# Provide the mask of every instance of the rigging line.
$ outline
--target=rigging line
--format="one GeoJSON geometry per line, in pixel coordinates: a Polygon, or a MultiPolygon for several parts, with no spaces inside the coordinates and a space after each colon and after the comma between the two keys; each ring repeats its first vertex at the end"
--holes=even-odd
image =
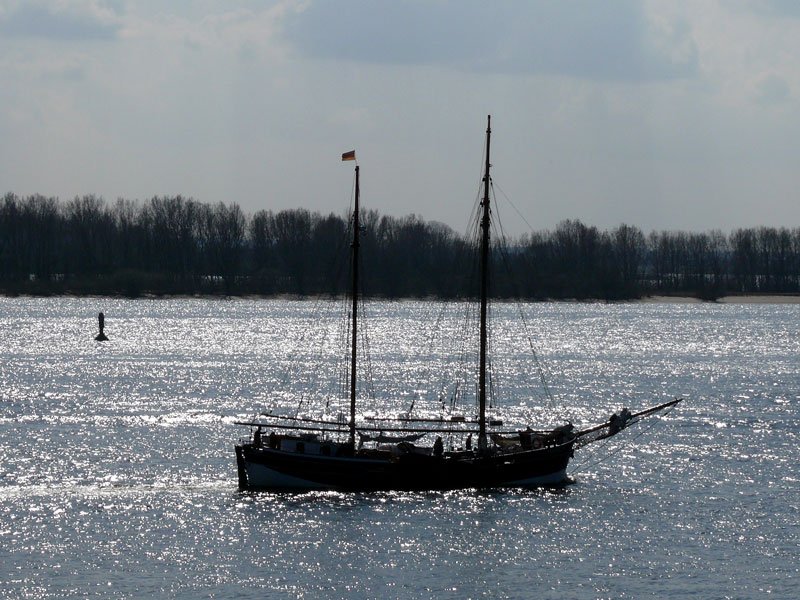
{"type": "MultiPolygon", "coordinates": [[[[460,270],[467,273],[467,280],[462,284],[462,288],[459,292],[459,296],[462,300],[463,310],[463,324],[456,338],[458,350],[457,357],[449,362],[453,365],[454,386],[450,401],[450,407],[453,412],[462,397],[463,385],[467,378],[466,362],[468,353],[467,348],[470,335],[470,324],[474,321],[476,308],[474,302],[470,302],[470,290],[475,282],[478,268],[478,257],[474,249],[477,245],[478,237],[478,212],[474,206],[470,228],[464,235],[465,243],[460,248],[460,261],[465,263],[469,262],[470,267],[460,270]]],[[[446,373],[443,373],[440,388],[442,398],[446,386],[445,379],[446,373]]]]}
{"type": "MultiPolygon", "coordinates": [[[[460,400],[463,387],[466,377],[465,373],[466,353],[469,324],[472,320],[471,313],[473,309],[472,304],[468,302],[462,302],[461,320],[463,324],[457,328],[456,340],[457,342],[456,348],[457,352],[448,362],[449,368],[452,374],[452,382],[453,388],[450,400],[450,412],[454,411],[460,400]]],[[[447,384],[444,380],[444,373],[441,385],[441,396],[444,397],[444,390],[447,384]]]]}
{"type": "MultiPolygon", "coordinates": [[[[489,403],[488,408],[497,408],[497,400],[499,393],[500,382],[495,382],[496,376],[496,372],[494,368],[494,363],[492,359],[488,357],[487,362],[487,375],[489,386],[489,403]]],[[[491,339],[489,339],[487,353],[491,358],[491,339]]]]}
{"type": "MultiPolygon", "coordinates": [[[[444,356],[442,352],[435,353],[434,345],[437,339],[442,339],[441,333],[442,331],[442,322],[449,303],[441,302],[434,323],[433,327],[426,341],[426,350],[429,356],[434,355],[438,355],[438,366],[433,364],[433,360],[424,361],[424,366],[423,368],[424,374],[421,380],[429,384],[433,383],[434,379],[432,373],[437,371],[441,373],[445,372],[444,356]]],[[[414,398],[412,397],[411,407],[408,412],[410,416],[414,403],[414,398]]],[[[440,390],[439,398],[442,395],[440,390]]],[[[408,381],[408,374],[406,378],[408,381]]]]}
{"type": "MultiPolygon", "coordinates": [[[[347,337],[347,319],[342,319],[338,315],[347,315],[347,293],[340,295],[332,291],[327,304],[328,308],[325,321],[321,320],[317,323],[323,323],[329,320],[338,323],[333,340],[336,348],[344,348],[347,337]],[[339,309],[341,299],[344,303],[343,307],[339,309]]],[[[333,361],[334,389],[325,394],[324,407],[326,411],[330,409],[331,403],[331,391],[338,399],[338,394],[343,393],[346,386],[346,371],[344,365],[346,359],[339,357],[333,361]]],[[[345,261],[341,258],[342,254],[341,249],[344,244],[340,242],[340,246],[336,254],[339,258],[336,262],[337,266],[336,273],[332,281],[334,289],[338,287],[344,268],[345,261]]],[[[318,364],[322,363],[323,355],[320,350],[318,364]]],[[[346,240],[347,233],[339,240],[346,240]]]]}
{"type": "MultiPolygon", "coordinates": [[[[467,273],[466,279],[457,278],[454,282],[456,286],[456,298],[464,301],[464,326],[455,337],[457,351],[455,355],[444,352],[444,337],[441,338],[442,364],[441,375],[439,381],[439,399],[444,409],[445,392],[450,378],[453,385],[453,391],[450,398],[451,411],[455,409],[461,395],[461,380],[465,379],[464,368],[466,354],[465,350],[470,316],[471,304],[468,300],[469,296],[470,282],[474,282],[477,269],[477,255],[473,250],[478,238],[479,211],[481,180],[479,175],[477,190],[466,228],[463,235],[464,243],[458,244],[458,250],[455,257],[454,273],[467,273]],[[444,355],[452,357],[448,360],[444,355]]],[[[443,304],[440,314],[440,319],[444,317],[447,304],[443,304]]]]}
{"type": "Polygon", "coordinates": [[[477,185],[477,191],[470,216],[470,220],[467,225],[466,230],[467,236],[473,228],[472,222],[473,218],[473,215],[478,215],[480,212],[480,202],[482,198],[482,193],[484,170],[486,154],[486,143],[483,146],[480,166],[478,170],[479,175],[477,185]]]}
{"type": "MultiPolygon", "coordinates": [[[[366,308],[366,304],[364,300],[364,293],[362,288],[362,292],[357,299],[358,309],[364,318],[359,320],[360,324],[359,331],[363,352],[364,361],[359,361],[359,363],[365,371],[366,377],[365,392],[368,397],[375,400],[375,390],[369,341],[368,326],[369,319],[367,317],[366,308]]],[[[350,222],[349,232],[352,230],[354,223],[354,216],[350,222]]],[[[362,266],[362,261],[359,255],[359,266],[362,266]]],[[[364,282],[362,278],[361,283],[363,289],[364,282]]],[[[349,345],[347,350],[352,350],[349,345]]],[[[349,334],[349,325],[347,332],[349,334]]]]}
{"type": "MultiPolygon", "coordinates": [[[[344,249],[350,240],[352,229],[352,216],[347,218],[347,225],[342,233],[338,238],[338,242],[332,255],[335,259],[333,270],[328,272],[328,276],[333,275],[333,279],[329,281],[333,290],[332,296],[338,295],[339,289],[339,285],[342,281],[342,275],[345,268],[348,263],[347,254],[344,249]]],[[[355,184],[355,177],[351,191],[351,196],[347,213],[351,214],[354,202],[355,184]]]]}
{"type": "MultiPolygon", "coordinates": [[[[321,333],[316,341],[316,350],[313,354],[318,358],[314,362],[314,368],[307,372],[306,380],[308,384],[305,388],[301,389],[299,402],[295,413],[298,414],[306,400],[311,398],[312,392],[313,382],[319,380],[319,374],[323,366],[324,348],[329,338],[331,332],[329,327],[323,325],[320,329],[321,333]]],[[[326,313],[324,320],[321,316],[321,310],[315,323],[327,323],[330,319],[326,313]]],[[[328,307],[327,313],[331,312],[332,303],[326,303],[328,307]]]]}
{"type": "Polygon", "coordinates": [[[338,410],[342,410],[341,401],[346,395],[347,385],[347,376],[346,355],[349,343],[347,333],[349,326],[349,314],[345,305],[346,300],[343,300],[343,305],[341,308],[342,313],[346,318],[340,319],[339,332],[338,348],[345,350],[339,353],[335,366],[336,370],[338,371],[339,385],[336,396],[336,406],[338,410]]]}
{"type": "Polygon", "coordinates": [[[603,451],[611,445],[611,438],[607,438],[605,443],[601,443],[600,448],[598,449],[599,457],[590,462],[589,458],[573,467],[569,474],[576,474],[583,469],[593,467],[609,459],[620,452],[625,447],[636,441],[655,426],[655,421],[637,434],[633,435],[630,439],[623,441],[603,454],[603,451]]]}
{"type": "Polygon", "coordinates": [[[293,348],[288,357],[291,362],[291,365],[284,374],[284,383],[288,383],[289,377],[294,378],[296,370],[299,370],[298,361],[294,360],[300,354],[300,348],[308,348],[305,343],[306,338],[313,336],[314,332],[314,328],[310,327],[311,323],[318,322],[321,311],[321,299],[317,297],[310,310],[310,315],[303,320],[310,324],[301,328],[301,333],[294,348],[293,348]]]}
{"type": "MultiPolygon", "coordinates": [[[[322,299],[318,297],[313,304],[309,312],[309,316],[303,321],[309,323],[301,328],[301,335],[294,348],[289,354],[288,358],[290,365],[284,373],[284,384],[287,386],[290,380],[296,380],[302,361],[298,360],[302,349],[307,349],[309,345],[305,343],[307,338],[312,338],[316,332],[315,328],[311,327],[311,323],[319,322],[322,311],[322,299]]],[[[300,405],[303,401],[303,395],[301,391],[300,398],[300,405]]]]}
{"type": "Polygon", "coordinates": [[[467,300],[463,302],[463,307],[461,313],[461,322],[458,340],[457,353],[451,362],[453,370],[454,384],[453,392],[450,403],[451,411],[455,411],[456,407],[462,402],[468,379],[472,377],[468,367],[468,350],[472,329],[471,323],[474,323],[474,314],[475,310],[474,303],[467,300]]]}
{"type": "MultiPolygon", "coordinates": [[[[446,389],[451,382],[454,386],[453,394],[451,398],[451,408],[454,402],[457,391],[458,366],[461,359],[455,359],[463,356],[464,330],[462,329],[455,337],[456,344],[450,348],[460,350],[455,354],[446,352],[444,335],[438,336],[440,355],[439,383],[437,400],[443,404],[446,396],[446,389]]],[[[458,243],[453,258],[453,273],[471,273],[471,269],[466,267],[467,263],[475,264],[475,253],[470,250],[471,246],[469,240],[475,228],[477,209],[477,195],[470,215],[469,222],[462,238],[464,243],[458,243]]],[[[447,312],[451,312],[450,302],[442,302],[436,321],[436,326],[429,339],[429,349],[433,349],[437,336],[442,330],[441,324],[447,312]]],[[[465,281],[457,277],[453,281],[455,288],[455,301],[465,299],[465,281]]]]}
{"type": "Polygon", "coordinates": [[[364,350],[363,354],[366,364],[366,394],[370,399],[375,400],[375,390],[372,364],[371,357],[370,339],[368,334],[367,323],[369,320],[367,313],[366,304],[363,299],[363,294],[359,301],[359,305],[361,309],[361,313],[364,318],[361,321],[362,325],[361,330],[362,345],[364,350]]]}
{"type": "MultiPolygon", "coordinates": [[[[339,340],[339,348],[345,350],[339,354],[337,366],[340,384],[336,400],[339,411],[345,411],[348,407],[348,397],[350,382],[350,346],[352,342],[350,338],[350,323],[352,318],[348,288],[345,283],[340,300],[340,314],[347,316],[340,321],[339,340]]],[[[344,237],[345,245],[352,240],[353,235],[355,196],[355,174],[353,180],[353,186],[350,193],[350,203],[348,210],[347,228],[344,237]]],[[[342,272],[347,268],[352,268],[352,261],[349,253],[341,252],[342,272]]]]}
{"type": "Polygon", "coordinates": [[[521,303],[516,302],[517,309],[530,350],[533,357],[536,368],[543,390],[553,409],[556,410],[558,406],[548,383],[546,374],[547,370],[545,365],[541,359],[533,341],[528,321],[522,309],[521,303]]]}
{"type": "Polygon", "coordinates": [[[345,410],[349,391],[350,346],[352,341],[349,333],[351,324],[350,302],[346,293],[341,299],[341,314],[347,318],[341,319],[340,330],[340,352],[338,356],[338,368],[340,372],[340,377],[341,385],[337,399],[337,405],[340,411],[345,410]]]}
{"type": "Polygon", "coordinates": [[[533,341],[528,322],[523,310],[521,304],[517,302],[517,310],[525,332],[525,336],[528,342],[529,348],[533,357],[537,373],[544,392],[554,411],[557,407],[557,403],[547,382],[546,369],[540,358],[533,341]]]}
{"type": "Polygon", "coordinates": [[[490,302],[488,306],[487,325],[487,374],[489,381],[489,408],[497,408],[497,399],[499,395],[500,386],[502,382],[498,378],[498,374],[495,368],[493,357],[494,343],[493,329],[490,324],[494,322],[494,306],[490,302]]]}
{"type": "MultiPolygon", "coordinates": [[[[309,324],[302,328],[303,333],[301,334],[295,349],[288,355],[291,365],[284,374],[284,384],[288,384],[288,380],[297,380],[297,374],[302,367],[302,361],[296,360],[300,353],[300,348],[307,349],[310,345],[305,343],[306,339],[311,337],[316,329],[313,325],[323,322],[327,322],[328,319],[321,319],[324,305],[327,317],[332,310],[333,303],[326,298],[327,294],[319,293],[315,298],[308,320],[309,324]]],[[[334,273],[334,290],[340,278],[344,263],[342,250],[352,226],[348,225],[345,234],[339,238],[336,250],[333,254],[336,258],[334,273]]],[[[300,397],[296,411],[300,411],[306,398],[306,391],[301,391],[300,397]]],[[[319,343],[320,349],[328,338],[328,330],[324,329],[324,334],[319,343]]],[[[354,183],[351,192],[351,207],[353,201],[354,189],[354,183]]],[[[322,357],[321,349],[318,354],[318,359],[322,357]]],[[[331,293],[331,298],[335,297],[336,293],[331,293]]],[[[315,362],[319,365],[323,361],[319,360],[315,362]]],[[[312,373],[316,373],[319,369],[315,369],[312,373]]],[[[329,400],[325,404],[329,408],[329,400]]]]}
{"type": "MultiPolygon", "coordinates": [[[[470,324],[473,319],[472,315],[474,308],[472,302],[464,302],[461,317],[462,324],[457,331],[457,353],[450,362],[452,366],[453,390],[450,400],[450,412],[454,411],[460,400],[464,384],[466,381],[466,371],[467,341],[470,329],[470,324]]],[[[443,381],[442,390],[445,386],[443,381]]]]}
{"type": "MultiPolygon", "coordinates": [[[[461,398],[462,390],[461,382],[466,382],[467,376],[466,362],[467,354],[467,343],[469,336],[469,325],[474,319],[475,308],[474,303],[469,301],[471,286],[467,285],[464,289],[465,295],[464,325],[459,340],[458,363],[455,367],[455,380],[450,401],[450,408],[451,412],[455,410],[461,398]]],[[[484,175],[481,166],[477,191],[464,237],[466,243],[461,247],[462,251],[477,247],[480,236],[479,226],[480,222],[481,183],[484,175]]],[[[476,252],[469,252],[471,266],[467,271],[469,275],[466,283],[476,281],[478,266],[478,257],[476,252]]],[[[443,373],[440,385],[440,397],[444,400],[445,380],[446,373],[443,373]]],[[[478,401],[477,392],[475,398],[476,406],[478,401]]],[[[484,151],[482,165],[485,160],[485,149],[484,151]]]]}
{"type": "MultiPolygon", "coordinates": [[[[531,350],[533,352],[535,361],[544,390],[552,405],[555,411],[564,407],[559,407],[554,398],[546,381],[545,373],[550,370],[541,362],[533,344],[532,338],[527,330],[527,322],[522,315],[520,306],[520,313],[526,332],[531,350]]],[[[533,231],[532,227],[503,190],[497,185],[497,189],[501,192],[509,204],[526,224],[533,231]]],[[[501,253],[510,274],[512,270],[508,256],[501,253]]],[[[500,226],[502,231],[502,222],[498,213],[498,221],[500,221],[500,226]]],[[[493,193],[496,184],[492,181],[492,189],[493,193]]],[[[515,277],[511,277],[512,283],[516,281],[515,277]]],[[[565,411],[566,416],[569,420],[569,413],[565,411]]],[[[503,240],[507,239],[503,231],[503,240]]]]}
{"type": "MultiPolygon", "coordinates": [[[[479,171],[478,184],[467,224],[464,233],[464,238],[469,240],[472,235],[479,233],[478,223],[479,225],[481,214],[482,191],[483,167],[483,162],[479,171]]],[[[484,148],[482,159],[482,162],[485,157],[485,150],[484,148]]]]}
{"type": "Polygon", "coordinates": [[[348,227],[345,231],[344,235],[340,237],[339,242],[333,255],[337,257],[334,264],[334,269],[332,272],[333,278],[328,282],[332,290],[330,294],[332,297],[339,296],[339,286],[342,281],[344,269],[347,261],[344,260],[344,248],[347,242],[347,237],[350,229],[348,227]]]}
{"type": "MultiPolygon", "coordinates": [[[[317,329],[314,325],[328,322],[336,304],[330,301],[337,294],[331,294],[330,300],[326,301],[325,294],[318,294],[315,299],[309,318],[310,322],[308,326],[303,328],[304,333],[300,337],[297,349],[290,354],[291,366],[287,373],[293,380],[297,380],[297,375],[303,367],[303,362],[295,359],[300,353],[300,348],[307,349],[312,343],[306,344],[305,340],[311,337],[317,329]],[[322,305],[326,306],[325,319],[322,318],[322,305]],[[312,332],[307,336],[305,332],[312,332]]],[[[314,344],[317,348],[315,367],[310,373],[310,381],[308,386],[300,391],[296,412],[298,415],[311,392],[311,384],[318,375],[326,361],[323,360],[323,350],[330,334],[329,328],[323,327],[321,336],[314,344]]],[[[338,257],[335,263],[335,288],[343,271],[345,262],[343,249],[352,231],[352,216],[348,221],[348,225],[343,235],[339,239],[334,256],[338,257]]],[[[351,188],[348,213],[352,214],[355,195],[355,174],[351,188]]],[[[326,394],[324,405],[327,410],[330,406],[330,394],[326,394]]]]}
{"type": "MultiPolygon", "coordinates": [[[[435,380],[432,374],[436,372],[443,373],[445,369],[442,353],[436,353],[434,346],[436,341],[441,338],[442,323],[447,306],[447,302],[440,302],[440,307],[437,309],[432,328],[428,328],[424,346],[426,355],[432,358],[428,360],[422,359],[423,366],[419,370],[419,375],[416,380],[418,384],[424,381],[424,385],[433,387],[435,380]]],[[[406,412],[411,415],[413,411],[417,397],[421,395],[417,391],[419,387],[411,378],[411,373],[404,369],[402,377],[406,388],[412,388],[414,391],[411,397],[411,402],[409,408],[406,412]]],[[[436,395],[437,402],[441,400],[442,392],[436,395]]],[[[429,314],[430,310],[425,313],[429,314]]]]}
{"type": "MultiPolygon", "coordinates": [[[[295,415],[298,415],[305,401],[307,389],[301,386],[299,394],[299,400],[295,411],[295,415]]],[[[292,378],[293,382],[298,380],[297,372],[298,372],[302,361],[298,360],[293,360],[293,367],[290,372],[294,372],[292,378]]],[[[300,357],[300,352],[298,348],[296,356],[300,357]]],[[[301,336],[301,341],[305,340],[305,335],[301,336]]],[[[316,311],[312,306],[312,314],[316,311]]],[[[308,330],[313,331],[309,326],[308,330]]],[[[309,346],[304,344],[303,347],[307,347],[309,346]]],[[[310,340],[313,342],[316,340],[310,340]]]]}
{"type": "MultiPolygon", "coordinates": [[[[478,356],[475,352],[475,345],[469,342],[475,341],[476,329],[475,325],[478,321],[479,307],[474,300],[474,294],[465,300],[464,324],[461,341],[462,345],[459,357],[459,368],[461,384],[458,397],[454,397],[453,409],[462,397],[469,381],[477,381],[478,375],[478,356]]],[[[479,263],[479,257],[476,251],[471,252],[472,260],[472,265],[469,272],[469,289],[474,289],[478,279],[479,263]]],[[[478,247],[480,235],[478,219],[475,219],[471,247],[474,249],[478,247]]],[[[479,399],[476,387],[474,392],[474,407],[479,406],[479,399]]]]}
{"type": "Polygon", "coordinates": [[[499,229],[498,242],[497,247],[503,263],[509,275],[510,282],[517,299],[515,303],[517,307],[526,337],[528,341],[545,395],[549,400],[553,409],[557,410],[558,407],[549,386],[546,381],[545,369],[534,346],[526,318],[519,300],[519,291],[516,284],[516,278],[513,274],[514,270],[508,252],[508,239],[505,233],[499,211],[498,210],[496,219],[499,229]]]}
{"type": "MultiPolygon", "coordinates": [[[[556,401],[547,380],[548,370],[546,364],[542,360],[535,346],[528,321],[523,311],[521,302],[515,302],[531,352],[533,356],[539,378],[544,392],[551,405],[551,409],[557,412],[564,409],[556,401]]],[[[504,245],[501,249],[501,256],[508,272],[512,274],[513,268],[507,250],[507,238],[503,230],[503,237],[504,245]]],[[[511,275],[512,286],[515,284],[516,278],[511,275]]],[[[569,413],[565,416],[569,421],[569,413]]],[[[500,225],[502,229],[502,221],[500,225]]]]}
{"type": "MultiPolygon", "coordinates": [[[[314,381],[319,381],[321,371],[329,361],[325,359],[325,348],[332,337],[337,343],[341,342],[341,326],[333,328],[325,324],[332,322],[337,323],[343,320],[334,317],[334,313],[340,313],[337,309],[338,304],[334,298],[328,298],[324,301],[325,311],[318,310],[311,313],[313,322],[309,324],[308,330],[318,330],[322,332],[315,341],[316,351],[312,356],[314,367],[310,370],[305,371],[309,385],[301,391],[297,410],[298,414],[303,405],[312,395],[314,381]]],[[[319,386],[315,392],[325,400],[320,402],[320,408],[330,409],[330,391],[326,392],[319,386]]],[[[302,361],[296,361],[295,370],[300,371],[303,367],[302,361]]],[[[334,362],[334,374],[340,371],[335,360],[334,362]]],[[[313,344],[305,344],[307,348],[313,344]]],[[[320,298],[320,304],[324,300],[320,298]]]]}
{"type": "MultiPolygon", "coordinates": [[[[439,370],[437,402],[442,406],[442,411],[444,405],[446,388],[451,378],[449,372],[452,360],[448,360],[444,345],[445,337],[443,334],[438,340],[437,351],[440,357],[441,366],[439,370]]],[[[446,304],[443,303],[441,311],[442,320],[444,317],[446,304]]],[[[454,385],[456,377],[454,375],[452,378],[454,385]]]]}
{"type": "MultiPolygon", "coordinates": [[[[604,454],[602,453],[611,443],[612,436],[600,442],[600,446],[597,451],[600,456],[596,459],[590,462],[590,456],[584,461],[575,465],[570,472],[571,475],[575,474],[584,469],[593,467],[607,460],[622,450],[627,445],[631,444],[653,429],[656,425],[660,423],[662,419],[654,419],[650,424],[646,426],[637,434],[633,435],[630,439],[622,441],[619,445],[604,454]]],[[[668,415],[674,410],[674,406],[666,409],[661,416],[662,418],[668,415]]]]}
{"type": "MultiPolygon", "coordinates": [[[[349,292],[349,287],[345,284],[343,293],[341,297],[341,314],[347,317],[341,321],[340,336],[340,347],[345,351],[338,354],[338,368],[340,375],[340,383],[337,396],[337,407],[340,412],[347,412],[349,408],[349,391],[352,342],[350,331],[353,316],[351,312],[351,298],[349,292]]],[[[355,233],[354,229],[355,221],[355,207],[356,175],[354,170],[351,189],[350,202],[348,208],[347,228],[344,236],[345,244],[352,243],[355,233]]],[[[345,264],[352,270],[352,254],[348,252],[342,252],[342,271],[345,271],[345,264]]]]}
{"type": "MultiPolygon", "coordinates": [[[[524,216],[510,199],[506,193],[502,189],[498,184],[496,187],[501,193],[505,199],[531,231],[533,233],[533,228],[524,216]]],[[[495,187],[494,181],[491,186],[495,187]]]]}

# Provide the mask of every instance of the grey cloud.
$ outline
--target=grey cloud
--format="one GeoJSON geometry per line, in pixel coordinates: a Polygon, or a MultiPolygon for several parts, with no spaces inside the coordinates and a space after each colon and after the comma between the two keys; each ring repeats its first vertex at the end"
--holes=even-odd
{"type": "Polygon", "coordinates": [[[761,0],[754,2],[744,4],[744,8],[766,15],[774,17],[781,17],[800,18],[800,3],[795,0],[761,0]]]}
{"type": "Polygon", "coordinates": [[[21,3],[0,16],[0,30],[4,35],[16,37],[33,37],[57,40],[104,40],[116,38],[120,27],[113,19],[103,17],[98,11],[89,9],[79,10],[75,7],[54,6],[36,3],[21,3]]]}
{"type": "Polygon", "coordinates": [[[665,35],[653,29],[638,2],[541,1],[524,3],[463,1],[378,1],[358,0],[344,3],[324,2],[313,3],[303,12],[290,16],[285,24],[284,34],[297,51],[306,56],[382,64],[446,65],[465,70],[522,73],[544,73],[594,79],[632,81],[665,79],[692,75],[696,69],[696,52],[688,26],[675,27],[665,35]]]}
{"type": "Polygon", "coordinates": [[[779,104],[789,99],[791,95],[791,90],[785,79],[775,74],[769,74],[761,79],[756,87],[757,99],[760,104],[767,105],[779,104]]]}

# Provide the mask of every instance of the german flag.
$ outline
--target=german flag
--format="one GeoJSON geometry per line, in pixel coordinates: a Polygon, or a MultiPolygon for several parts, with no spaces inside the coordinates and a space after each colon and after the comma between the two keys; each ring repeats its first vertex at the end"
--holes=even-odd
{"type": "Polygon", "coordinates": [[[342,154],[342,161],[352,161],[356,160],[355,151],[356,150],[351,150],[353,151],[346,152],[342,154]]]}

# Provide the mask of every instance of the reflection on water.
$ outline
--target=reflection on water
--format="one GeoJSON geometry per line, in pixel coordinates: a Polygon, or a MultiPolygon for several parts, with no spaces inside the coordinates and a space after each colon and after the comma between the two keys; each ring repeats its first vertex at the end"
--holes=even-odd
{"type": "MultiPolygon", "coordinates": [[[[241,434],[232,421],[252,417],[270,403],[312,411],[312,379],[323,380],[331,413],[337,410],[340,323],[313,302],[273,301],[54,299],[0,299],[0,597],[195,597],[199,596],[376,598],[485,597],[654,597],[696,595],[707,597],[793,597],[799,576],[796,558],[800,540],[798,421],[800,401],[800,307],[789,305],[533,304],[522,307],[533,344],[545,364],[553,400],[543,391],[515,305],[494,306],[495,409],[510,419],[589,424],[626,405],[633,409],[681,395],[690,399],[668,415],[579,452],[572,465],[577,484],[562,489],[353,494],[247,494],[237,492],[232,445],[241,434]],[[108,343],[93,342],[99,309],[105,312],[108,343]]],[[[469,347],[457,306],[422,302],[383,302],[369,308],[372,388],[362,390],[368,410],[400,412],[413,400],[421,411],[438,412],[444,379],[458,369],[445,342],[469,347]]],[[[465,390],[461,409],[471,412],[473,390],[465,390]]]]}

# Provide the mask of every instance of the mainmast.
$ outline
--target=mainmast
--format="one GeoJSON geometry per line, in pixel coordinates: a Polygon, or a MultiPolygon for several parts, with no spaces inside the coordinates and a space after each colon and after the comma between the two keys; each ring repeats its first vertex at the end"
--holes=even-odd
{"type": "Polygon", "coordinates": [[[481,280],[480,289],[480,330],[479,383],[479,449],[487,448],[486,433],[486,372],[487,350],[487,314],[488,292],[489,242],[490,232],[490,156],[491,118],[489,114],[487,121],[484,184],[484,195],[481,204],[483,211],[481,222],[482,235],[480,255],[481,280]]]}
{"type": "Polygon", "coordinates": [[[355,165],[355,196],[353,222],[352,261],[352,328],[351,351],[350,394],[350,410],[349,431],[351,447],[355,448],[356,401],[356,377],[357,355],[357,327],[358,305],[358,270],[359,262],[358,258],[359,248],[359,197],[360,193],[359,184],[359,166],[355,165]]]}

